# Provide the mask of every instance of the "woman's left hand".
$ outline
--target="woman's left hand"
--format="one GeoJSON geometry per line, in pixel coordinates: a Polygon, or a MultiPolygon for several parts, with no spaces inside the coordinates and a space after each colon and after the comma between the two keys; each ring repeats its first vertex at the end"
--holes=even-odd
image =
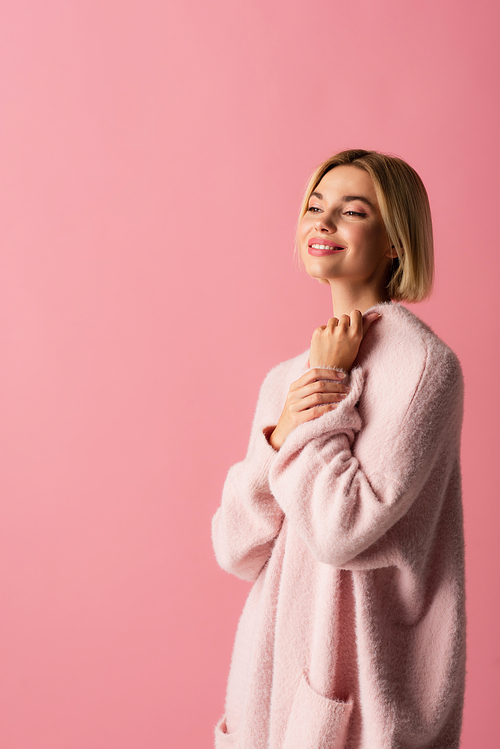
{"type": "Polygon", "coordinates": [[[330,367],[342,369],[349,372],[356,358],[362,341],[373,322],[381,317],[380,313],[372,312],[363,317],[359,310],[353,310],[350,315],[344,314],[338,319],[334,317],[329,320],[327,325],[319,326],[313,333],[310,351],[309,363],[311,368],[330,367]]]}

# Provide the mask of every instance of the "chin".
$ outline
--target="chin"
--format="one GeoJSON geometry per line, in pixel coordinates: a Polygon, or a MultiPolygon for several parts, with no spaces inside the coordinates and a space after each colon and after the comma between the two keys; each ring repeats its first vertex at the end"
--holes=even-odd
{"type": "Polygon", "coordinates": [[[309,272],[306,268],[306,271],[310,278],[311,278],[322,284],[329,285],[329,280],[313,272],[309,272]]]}

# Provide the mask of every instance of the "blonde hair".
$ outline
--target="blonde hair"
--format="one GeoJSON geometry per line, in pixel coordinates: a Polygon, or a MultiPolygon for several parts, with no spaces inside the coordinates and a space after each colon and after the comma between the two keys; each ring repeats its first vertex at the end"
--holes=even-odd
{"type": "Polygon", "coordinates": [[[321,164],[312,175],[306,189],[299,217],[299,222],[307,211],[311,195],[325,174],[337,166],[352,165],[365,170],[372,178],[382,217],[391,244],[397,252],[397,257],[393,262],[387,287],[390,297],[396,301],[417,302],[427,298],[431,292],[434,270],[433,235],[429,200],[422,180],[413,168],[399,158],[374,151],[352,149],[338,153],[321,164]]]}

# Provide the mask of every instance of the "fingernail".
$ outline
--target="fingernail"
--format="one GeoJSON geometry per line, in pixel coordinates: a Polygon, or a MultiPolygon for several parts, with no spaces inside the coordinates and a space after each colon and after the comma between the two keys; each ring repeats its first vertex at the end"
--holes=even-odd
{"type": "Polygon", "coordinates": [[[337,374],[340,379],[343,379],[347,376],[342,372],[337,372],[337,374]]]}

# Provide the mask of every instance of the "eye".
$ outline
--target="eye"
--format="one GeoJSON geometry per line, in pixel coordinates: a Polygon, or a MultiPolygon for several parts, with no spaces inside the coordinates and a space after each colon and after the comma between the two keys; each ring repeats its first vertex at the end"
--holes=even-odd
{"type": "Polygon", "coordinates": [[[366,217],[366,213],[362,212],[357,212],[350,210],[346,211],[345,210],[345,215],[353,216],[357,216],[366,217]]]}
{"type": "Polygon", "coordinates": [[[319,212],[322,210],[318,207],[314,206],[309,206],[307,210],[309,212],[316,213],[314,212],[319,212]]]}

